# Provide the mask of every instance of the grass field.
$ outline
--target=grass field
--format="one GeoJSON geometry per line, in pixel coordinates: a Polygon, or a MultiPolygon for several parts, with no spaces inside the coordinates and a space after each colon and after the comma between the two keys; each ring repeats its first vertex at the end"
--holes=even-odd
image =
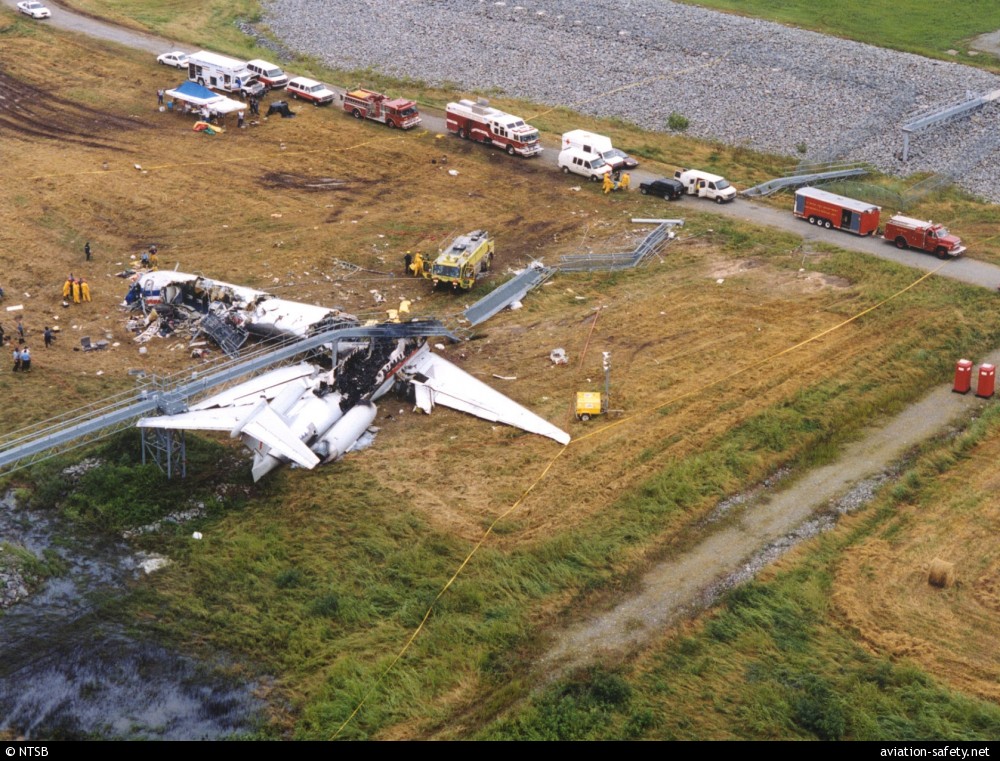
{"type": "MultiPolygon", "coordinates": [[[[569,448],[444,410],[424,418],[402,402],[382,404],[375,447],[316,471],[288,470],[252,487],[247,459],[224,438],[198,445],[193,479],[183,487],[135,464],[135,444],[118,440],[102,454],[109,466],[72,485],[51,465],[14,480],[38,504],[61,510],[88,530],[119,532],[198,498],[211,507],[196,524],[136,540],[175,561],[111,610],[194,653],[228,652],[248,674],[273,676],[272,722],[262,736],[302,738],[803,738],[996,737],[996,632],[991,623],[995,570],[990,489],[995,472],[996,413],[988,412],[963,435],[929,449],[881,500],[635,657],[551,681],[539,658],[567,622],[630,592],[645,567],[712,530],[703,520],[719,502],[788,467],[796,472],[835,457],[840,445],[949,378],[956,356],[979,356],[1000,344],[1000,307],[995,294],[932,278],[897,296],[919,276],[911,270],[827,247],[803,256],[797,237],[715,217],[710,208],[689,217],[681,235],[651,265],[631,273],[560,276],[444,354],[573,434],[569,448]],[[612,352],[614,405],[625,413],[585,426],[572,418],[573,392],[600,387],[602,350],[612,352]],[[921,565],[935,554],[959,563],[962,587],[928,593],[921,565]],[[491,525],[489,538],[443,595],[438,595],[491,525]],[[569,351],[569,366],[553,366],[547,356],[557,346],[569,351]],[[423,628],[401,660],[394,660],[423,621],[423,628]]],[[[627,220],[662,213],[663,203],[634,194],[606,196],[528,163],[429,133],[396,134],[329,109],[299,108],[299,116],[210,137],[192,132],[189,119],[156,111],[153,94],[165,75],[146,55],[109,50],[3,14],[0,23],[5,48],[4,91],[19,93],[16,119],[0,111],[9,180],[0,190],[1,262],[8,298],[23,300],[30,338],[51,321],[64,329],[50,356],[39,350],[31,377],[2,377],[10,428],[129,386],[130,367],[159,372],[198,369],[171,341],[138,356],[117,307],[126,287],[115,275],[142,248],[156,241],[162,264],[380,317],[370,290],[413,299],[419,315],[450,315],[466,302],[399,276],[403,250],[432,250],[455,233],[487,225],[497,239],[498,271],[561,253],[630,249],[643,233],[627,220]],[[69,270],[94,282],[95,303],[63,310],[58,291],[69,270]],[[98,356],[71,351],[78,336],[110,332],[121,346],[98,356]],[[93,63],[82,73],[67,62],[66,48],[93,63]],[[365,274],[348,276],[338,261],[363,266],[365,274]],[[91,240],[96,260],[82,263],[85,240],[91,240]]],[[[642,135],[627,125],[588,122],[641,149],[648,163],[695,153],[739,180],[768,175],[781,160],[663,135],[642,135]]],[[[947,194],[934,201],[990,231],[996,210],[947,194]]],[[[558,134],[573,117],[556,110],[536,120],[558,134]]]]}
{"type": "Polygon", "coordinates": [[[891,4],[866,2],[862,0],[839,0],[835,5],[819,0],[699,0],[690,4],[770,20],[874,45],[996,69],[1000,68],[1000,63],[995,56],[986,54],[969,55],[970,42],[974,37],[1000,29],[1000,7],[989,0],[972,0],[958,4],[938,2],[934,0],[908,0],[891,4]]]}

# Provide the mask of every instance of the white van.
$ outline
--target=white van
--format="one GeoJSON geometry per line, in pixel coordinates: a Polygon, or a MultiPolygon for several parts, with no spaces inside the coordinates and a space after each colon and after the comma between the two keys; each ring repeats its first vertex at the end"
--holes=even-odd
{"type": "Polygon", "coordinates": [[[727,180],[720,176],[696,170],[684,169],[675,171],[674,177],[683,183],[687,194],[712,199],[717,203],[722,203],[731,201],[736,197],[737,191],[727,180]]]}
{"type": "Polygon", "coordinates": [[[558,164],[562,171],[567,174],[571,172],[588,177],[592,181],[598,181],[611,172],[611,168],[600,155],[585,152],[575,147],[569,147],[561,151],[558,158],[558,164]]]}
{"type": "Polygon", "coordinates": [[[562,149],[575,148],[585,153],[600,155],[613,171],[634,169],[639,163],[624,152],[614,148],[610,139],[605,136],[583,130],[572,130],[562,135],[562,149]]]}
{"type": "Polygon", "coordinates": [[[257,78],[263,85],[269,89],[276,89],[286,87],[289,77],[276,65],[260,59],[255,59],[247,62],[246,66],[257,78]]]}

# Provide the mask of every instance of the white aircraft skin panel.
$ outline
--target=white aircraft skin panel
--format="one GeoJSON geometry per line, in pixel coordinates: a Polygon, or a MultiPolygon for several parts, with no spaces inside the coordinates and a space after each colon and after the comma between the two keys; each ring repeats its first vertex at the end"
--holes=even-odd
{"type": "Polygon", "coordinates": [[[414,381],[414,385],[424,385],[432,390],[431,402],[453,408],[495,422],[500,422],[551,438],[563,444],[569,443],[570,436],[539,416],[459,368],[452,363],[429,352],[418,353],[405,368],[407,373],[417,372],[429,378],[425,383],[414,381]]]}
{"type": "Polygon", "coordinates": [[[143,418],[138,421],[136,426],[146,428],[231,431],[243,417],[247,416],[257,404],[253,403],[220,409],[192,411],[172,415],[143,418]]]}
{"type": "MultiPolygon", "coordinates": [[[[284,385],[299,378],[307,379],[315,373],[316,367],[304,362],[297,365],[284,367],[268,372],[221,392],[191,406],[190,410],[198,410],[242,404],[255,403],[261,398],[274,399],[284,385]]],[[[304,390],[308,385],[304,380],[301,386],[304,390]]]]}
{"type": "Polygon", "coordinates": [[[330,309],[276,298],[272,298],[258,303],[251,316],[251,322],[255,329],[296,336],[306,336],[311,327],[334,313],[330,309]]]}

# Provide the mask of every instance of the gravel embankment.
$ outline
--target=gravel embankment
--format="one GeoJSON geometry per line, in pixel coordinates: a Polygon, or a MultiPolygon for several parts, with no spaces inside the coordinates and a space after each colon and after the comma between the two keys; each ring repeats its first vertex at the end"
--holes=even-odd
{"type": "Polygon", "coordinates": [[[341,69],[371,69],[456,88],[456,98],[497,91],[602,116],[620,117],[649,130],[663,130],[672,111],[690,119],[689,135],[799,157],[804,146],[806,159],[866,161],[889,173],[952,172],[963,187],[1000,203],[1000,132],[996,127],[1000,107],[992,106],[946,127],[923,132],[911,139],[910,159],[904,167],[895,156],[902,148],[901,124],[909,117],[962,100],[967,96],[1000,89],[1000,77],[955,63],[936,61],[770,23],[657,0],[526,0],[520,4],[487,0],[332,0],[269,0],[264,21],[286,45],[341,69]],[[643,85],[611,92],[638,81],[643,85]]]}

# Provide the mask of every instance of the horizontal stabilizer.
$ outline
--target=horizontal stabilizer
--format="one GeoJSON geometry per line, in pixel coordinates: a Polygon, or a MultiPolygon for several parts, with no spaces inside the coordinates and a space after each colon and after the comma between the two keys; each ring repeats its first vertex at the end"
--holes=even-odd
{"type": "Polygon", "coordinates": [[[568,434],[448,361],[427,351],[422,351],[415,356],[404,370],[412,376],[417,406],[429,413],[436,403],[485,419],[513,426],[529,432],[549,437],[563,444],[568,444],[571,438],[568,434]]]}
{"type": "Polygon", "coordinates": [[[270,406],[264,406],[250,417],[241,427],[240,433],[245,436],[249,436],[270,447],[270,453],[282,455],[308,469],[314,468],[321,460],[299,439],[284,420],[270,406]]]}

